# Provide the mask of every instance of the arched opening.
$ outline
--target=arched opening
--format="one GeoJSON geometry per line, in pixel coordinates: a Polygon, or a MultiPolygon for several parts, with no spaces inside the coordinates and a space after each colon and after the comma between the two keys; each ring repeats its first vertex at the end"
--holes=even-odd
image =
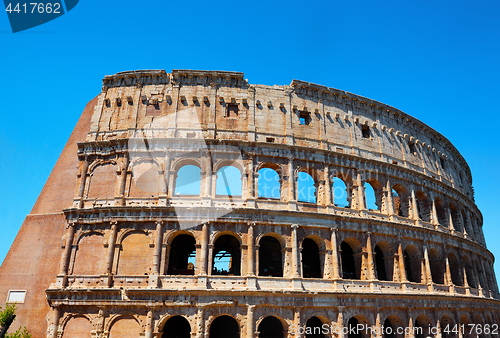
{"type": "MultiPolygon", "coordinates": [[[[474,334],[473,336],[474,330],[471,330],[471,325],[470,327],[471,322],[467,316],[466,315],[462,315],[460,318],[460,328],[461,336],[464,338],[469,338],[476,337],[480,336],[477,333],[480,333],[478,332],[477,331],[475,336],[474,334]]],[[[480,323],[475,323],[476,325],[480,323]]]]}
{"type": "Polygon", "coordinates": [[[457,208],[456,207],[453,203],[450,203],[450,211],[452,219],[454,229],[460,232],[463,232],[463,228],[462,225],[457,208]]]}
{"type": "Polygon", "coordinates": [[[135,163],[131,168],[131,176],[129,188],[129,197],[153,197],[157,196],[160,190],[162,180],[162,176],[160,173],[161,169],[156,162],[149,160],[145,160],[135,163]]]}
{"type": "Polygon", "coordinates": [[[259,276],[263,276],[282,277],[283,273],[282,254],[280,242],[276,238],[269,236],[263,236],[259,242],[259,276]]]}
{"type": "Polygon", "coordinates": [[[482,265],[480,264],[479,263],[478,259],[475,259],[475,263],[474,264],[476,268],[477,274],[481,288],[488,290],[489,288],[489,287],[485,278],[484,271],[482,265]]]}
{"type": "Polygon", "coordinates": [[[431,249],[428,254],[431,271],[432,281],[437,284],[444,284],[444,273],[443,262],[441,258],[441,256],[437,250],[433,249],[431,249]]]}
{"type": "Polygon", "coordinates": [[[347,338],[363,338],[362,332],[359,328],[358,325],[360,324],[358,320],[354,317],[353,317],[349,319],[348,324],[348,333],[347,338]]]}
{"type": "Polygon", "coordinates": [[[209,334],[209,338],[239,338],[240,336],[239,329],[239,325],[237,321],[233,318],[224,314],[223,316],[220,316],[213,320],[212,324],[210,326],[209,334]]]}
{"type": "Polygon", "coordinates": [[[240,274],[241,259],[240,244],[236,238],[230,235],[222,235],[215,241],[213,253],[213,264],[212,275],[232,275],[239,276],[240,274]]]}
{"type": "Polygon", "coordinates": [[[113,323],[110,330],[109,338],[119,338],[138,337],[140,334],[141,328],[138,322],[132,315],[122,317],[113,323]]]}
{"type": "Polygon", "coordinates": [[[117,275],[128,275],[143,276],[149,274],[150,256],[150,239],[144,232],[131,232],[125,236],[121,243],[118,260],[117,269],[117,275]]]}
{"type": "Polygon", "coordinates": [[[463,286],[463,279],[460,272],[461,267],[454,253],[449,253],[448,257],[448,261],[451,275],[452,281],[453,284],[459,286],[463,286]]]}
{"type": "Polygon", "coordinates": [[[80,238],[78,245],[74,262],[73,273],[75,275],[98,275],[104,273],[106,268],[106,251],[103,242],[103,234],[92,232],[80,238]]]}
{"type": "Polygon", "coordinates": [[[309,319],[308,319],[306,323],[305,334],[306,332],[305,337],[308,338],[325,338],[322,328],[323,323],[322,322],[318,317],[313,317],[309,319]]]}
{"type": "Polygon", "coordinates": [[[347,239],[342,242],[340,248],[341,254],[342,276],[343,279],[361,279],[361,262],[360,255],[355,255],[361,251],[361,244],[357,240],[353,239],[347,239]]]}
{"type": "Polygon", "coordinates": [[[412,245],[408,245],[404,251],[404,260],[407,280],[410,282],[421,283],[422,279],[422,260],[419,252],[417,248],[412,245]]]}
{"type": "Polygon", "coordinates": [[[319,248],[315,241],[309,238],[305,238],[302,243],[302,272],[304,278],[322,278],[320,262],[319,248]]]}
{"type": "Polygon", "coordinates": [[[420,338],[433,337],[433,334],[431,334],[431,328],[432,326],[430,321],[429,318],[424,315],[421,315],[416,318],[414,326],[415,330],[415,338],[420,338]]]}
{"type": "Polygon", "coordinates": [[[349,196],[349,192],[346,184],[342,179],[338,177],[334,177],[333,180],[332,192],[333,196],[333,202],[335,206],[345,208],[350,208],[349,196]]]}
{"type": "Polygon", "coordinates": [[[425,193],[421,191],[419,191],[415,194],[416,198],[418,215],[421,220],[426,222],[430,222],[431,220],[430,214],[431,210],[430,206],[429,199],[425,193]]]}
{"type": "Polygon", "coordinates": [[[280,320],[273,316],[268,316],[262,320],[258,327],[259,338],[284,338],[284,331],[283,326],[280,320]]]}
{"type": "Polygon", "coordinates": [[[175,183],[175,189],[174,193],[176,196],[181,195],[200,195],[201,179],[200,168],[194,165],[186,165],[181,167],[177,172],[175,183]]]}
{"type": "Polygon", "coordinates": [[[242,194],[242,187],[241,172],[236,167],[232,166],[224,166],[218,170],[217,174],[216,185],[216,196],[225,196],[240,197],[242,194]]]}
{"type": "Polygon", "coordinates": [[[375,250],[375,266],[378,279],[383,281],[387,281],[389,280],[385,264],[384,254],[382,250],[379,246],[380,245],[376,245],[375,250]]]}
{"type": "Polygon", "coordinates": [[[162,338],[191,338],[191,327],[187,319],[181,316],[177,315],[178,316],[174,316],[167,320],[162,331],[163,331],[162,338]]]}
{"type": "Polygon", "coordinates": [[[448,223],[447,219],[447,215],[446,211],[444,207],[444,204],[438,196],[435,200],[435,205],[438,221],[438,223],[442,226],[446,226],[448,223]]]}
{"type": "Polygon", "coordinates": [[[462,209],[461,213],[463,225],[465,230],[469,236],[474,237],[473,235],[474,235],[472,230],[470,226],[470,223],[466,214],[464,210],[462,209]]]}
{"type": "Polygon", "coordinates": [[[92,325],[88,319],[84,317],[72,317],[66,324],[64,328],[64,332],[63,333],[62,338],[72,338],[76,337],[87,338],[91,338],[92,325]]]}
{"type": "Polygon", "coordinates": [[[299,202],[316,203],[317,201],[316,197],[316,192],[315,181],[312,176],[308,173],[303,171],[298,172],[297,185],[297,198],[299,202]]]}
{"type": "Polygon", "coordinates": [[[281,199],[281,193],[280,178],[278,173],[275,169],[265,167],[258,171],[258,197],[260,198],[281,199]]]}
{"type": "Polygon", "coordinates": [[[366,208],[369,210],[381,210],[383,203],[383,188],[380,182],[374,179],[367,179],[364,185],[366,200],[366,208]]]}
{"type": "Polygon", "coordinates": [[[451,318],[445,315],[441,318],[440,323],[441,338],[452,338],[456,337],[455,331],[456,332],[458,330],[454,329],[453,320],[452,322],[451,318]]]}
{"type": "Polygon", "coordinates": [[[186,234],[181,234],[174,238],[170,247],[169,263],[168,266],[167,274],[172,275],[194,275],[195,268],[194,263],[195,263],[196,249],[196,242],[194,238],[190,235],[186,234]]]}
{"type": "Polygon", "coordinates": [[[396,338],[396,334],[395,333],[396,331],[391,322],[388,317],[384,322],[384,326],[383,337],[386,338],[396,338]]]}
{"type": "Polygon", "coordinates": [[[397,184],[392,187],[393,200],[394,210],[397,215],[403,217],[409,217],[410,211],[410,199],[408,194],[405,188],[401,184],[397,184]]]}
{"type": "Polygon", "coordinates": [[[115,184],[117,175],[117,171],[118,167],[111,163],[107,163],[96,166],[90,176],[89,182],[89,186],[87,196],[89,198],[113,198],[115,195],[115,184]]]}

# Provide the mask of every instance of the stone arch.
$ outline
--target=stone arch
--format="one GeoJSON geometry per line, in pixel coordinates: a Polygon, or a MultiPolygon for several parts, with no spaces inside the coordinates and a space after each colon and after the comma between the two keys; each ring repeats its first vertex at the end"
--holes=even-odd
{"type": "Polygon", "coordinates": [[[259,338],[284,338],[286,333],[284,322],[287,323],[282,319],[278,317],[270,315],[260,319],[256,326],[259,333],[259,338]]]}
{"type": "Polygon", "coordinates": [[[150,238],[144,231],[136,230],[134,231],[127,231],[121,238],[119,246],[119,252],[117,260],[117,274],[124,275],[145,275],[149,274],[150,264],[150,238]]]}
{"type": "Polygon", "coordinates": [[[323,260],[324,263],[324,249],[322,250],[320,249],[320,245],[324,246],[324,241],[318,236],[311,235],[313,236],[308,236],[302,240],[301,245],[302,276],[305,278],[322,278],[323,274],[322,261],[320,251],[322,252],[323,260]]]}
{"type": "Polygon", "coordinates": [[[185,196],[199,196],[201,193],[201,168],[195,161],[196,165],[191,163],[191,161],[183,161],[184,164],[175,171],[174,180],[174,190],[173,195],[178,196],[180,195],[185,196]]]}
{"type": "Polygon", "coordinates": [[[346,338],[368,338],[371,336],[368,331],[369,323],[366,317],[365,317],[361,315],[356,315],[351,317],[348,321],[347,325],[348,329],[348,333],[346,338]],[[356,326],[361,324],[363,326],[364,330],[358,328],[360,327],[356,326]]]}
{"type": "Polygon", "coordinates": [[[474,273],[474,269],[468,256],[464,254],[462,257],[463,267],[464,267],[465,277],[467,278],[467,282],[470,287],[475,289],[478,288],[478,282],[476,279],[476,274],[474,273]]]}
{"type": "Polygon", "coordinates": [[[395,184],[392,188],[393,200],[394,212],[399,216],[408,218],[410,214],[411,207],[410,206],[411,197],[406,189],[400,184],[395,184]],[[396,192],[397,196],[394,194],[396,192]]]}
{"type": "Polygon", "coordinates": [[[241,330],[240,325],[237,319],[232,316],[227,314],[222,315],[218,316],[211,321],[208,326],[209,338],[239,338],[241,330]]]}
{"type": "Polygon", "coordinates": [[[259,276],[283,277],[284,265],[284,253],[285,241],[279,234],[273,233],[269,233],[258,237],[259,252],[258,263],[258,272],[259,276]]]}
{"type": "Polygon", "coordinates": [[[486,277],[485,279],[485,273],[482,264],[479,263],[479,259],[476,257],[474,261],[474,265],[476,269],[476,275],[477,275],[479,280],[478,281],[480,285],[481,288],[484,289],[488,290],[489,288],[487,281],[486,277]]]}
{"type": "Polygon", "coordinates": [[[71,338],[78,337],[87,338],[85,337],[91,338],[92,325],[90,319],[87,315],[81,314],[68,314],[63,317],[59,326],[63,333],[61,338],[71,338]]]}
{"type": "Polygon", "coordinates": [[[244,164],[239,160],[236,161],[228,159],[219,159],[215,161],[214,160],[213,171],[213,172],[217,172],[222,169],[222,168],[227,166],[229,167],[233,167],[237,168],[240,172],[240,173],[243,177],[245,170],[244,164]]]}
{"type": "Polygon", "coordinates": [[[258,168],[256,172],[258,178],[257,183],[257,194],[259,198],[282,199],[283,195],[283,190],[282,183],[283,173],[281,165],[270,163],[262,163],[258,168]],[[276,181],[274,183],[271,181],[276,181]],[[267,190],[270,189],[270,192],[267,190]]]}
{"type": "Polygon", "coordinates": [[[441,254],[435,249],[430,249],[428,254],[431,271],[431,273],[432,281],[437,284],[444,284],[444,263],[442,259],[441,254]]]}
{"type": "Polygon", "coordinates": [[[192,327],[190,323],[184,316],[180,315],[172,315],[163,323],[161,332],[163,332],[162,338],[191,338],[192,327]]]}
{"type": "Polygon", "coordinates": [[[241,273],[241,238],[237,235],[230,232],[222,232],[216,236],[213,242],[212,265],[212,275],[232,275],[239,276],[241,273]],[[216,264],[228,259],[227,270],[223,267],[217,269],[216,264]]]}
{"type": "Polygon", "coordinates": [[[296,170],[297,174],[296,176],[297,182],[297,201],[302,202],[313,203],[317,203],[318,195],[318,181],[319,183],[318,175],[316,172],[316,170],[308,167],[301,167],[296,170]]]}
{"type": "Polygon", "coordinates": [[[328,324],[328,320],[323,319],[318,316],[311,316],[305,323],[305,337],[308,338],[326,338],[325,334],[323,332],[323,324],[328,324]]]}
{"type": "Polygon", "coordinates": [[[443,201],[438,197],[436,197],[435,200],[435,209],[436,207],[437,220],[440,225],[444,227],[448,225],[447,217],[447,213],[445,209],[443,201]]]}
{"type": "Polygon", "coordinates": [[[418,216],[422,221],[429,222],[431,221],[431,207],[430,200],[426,194],[422,191],[418,191],[415,193],[417,208],[418,216]]]}
{"type": "Polygon", "coordinates": [[[457,207],[452,203],[449,204],[450,212],[454,228],[456,230],[460,232],[462,232],[464,231],[462,225],[462,223],[460,219],[457,207]]]}
{"type": "Polygon", "coordinates": [[[373,178],[365,179],[364,187],[365,193],[365,205],[367,209],[372,209],[382,211],[385,203],[383,193],[383,187],[381,183],[377,180],[373,178]],[[371,188],[370,190],[367,186],[367,183],[371,188]],[[373,205],[368,205],[372,203],[373,205]],[[375,208],[370,207],[372,206],[375,208]],[[371,201],[371,203],[368,202],[371,201]]]}
{"type": "MultiPolygon", "coordinates": [[[[235,163],[231,162],[227,165],[218,166],[217,170],[213,170],[216,174],[215,180],[216,188],[216,196],[226,196],[235,197],[242,196],[243,188],[243,169],[239,164],[238,167],[235,163]],[[235,169],[231,168],[236,168],[239,172],[239,178],[237,175],[235,169]],[[226,172],[229,172],[229,179],[226,175],[226,172]]],[[[222,161],[223,164],[226,161],[222,161]]]]}
{"type": "Polygon", "coordinates": [[[362,256],[361,258],[362,247],[361,243],[355,238],[345,238],[341,243],[340,247],[341,259],[340,258],[341,263],[342,279],[361,279],[362,256]]]}
{"type": "Polygon", "coordinates": [[[403,322],[398,316],[394,315],[390,315],[385,319],[384,324],[384,332],[383,337],[386,338],[400,338],[404,337],[404,334],[400,333],[398,333],[398,328],[403,328],[404,330],[404,326],[403,322]]]}
{"type": "Polygon", "coordinates": [[[121,315],[115,315],[110,318],[106,326],[105,331],[109,332],[108,338],[127,338],[131,336],[138,336],[142,332],[142,328],[141,322],[136,315],[126,314],[121,315]]]}
{"type": "Polygon", "coordinates": [[[456,256],[452,251],[448,255],[448,261],[451,275],[452,283],[455,285],[459,286],[463,286],[463,278],[461,272],[461,266],[456,256]]]}
{"type": "Polygon", "coordinates": [[[348,175],[342,172],[336,172],[331,175],[332,188],[333,202],[335,206],[339,207],[352,208],[353,196],[354,193],[352,188],[353,186],[353,182],[352,178],[348,175]],[[335,179],[341,180],[337,182],[335,179]]]}
{"type": "Polygon", "coordinates": [[[454,322],[451,316],[449,316],[445,314],[441,317],[440,322],[440,327],[441,337],[444,338],[454,338],[458,336],[453,332],[453,330],[454,322]]]}
{"type": "Polygon", "coordinates": [[[408,281],[416,283],[421,283],[423,279],[422,276],[422,271],[424,270],[422,265],[423,261],[421,253],[417,247],[411,244],[405,248],[403,253],[404,257],[405,270],[407,279],[408,281]]]}
{"type": "Polygon", "coordinates": [[[106,266],[106,250],[104,246],[104,237],[102,232],[98,231],[88,231],[80,233],[76,240],[77,245],[76,247],[73,265],[71,270],[73,275],[99,275],[105,272],[106,266]]]}
{"type": "Polygon", "coordinates": [[[99,160],[94,162],[89,166],[89,170],[90,174],[88,180],[88,185],[86,197],[89,198],[114,198],[116,194],[116,183],[117,173],[119,169],[117,164],[115,160],[109,161],[105,161],[99,160]]]}
{"type": "Polygon", "coordinates": [[[167,275],[194,275],[196,262],[196,240],[192,234],[187,231],[176,235],[172,234],[169,239],[171,240],[169,246],[167,275]]]}
{"type": "Polygon", "coordinates": [[[375,270],[377,274],[377,278],[380,280],[393,281],[394,270],[395,260],[395,252],[391,245],[385,241],[380,241],[375,245],[374,249],[375,255],[374,260],[375,266],[375,270]]]}
{"type": "Polygon", "coordinates": [[[133,197],[152,197],[156,196],[161,192],[161,188],[163,184],[163,174],[162,164],[153,158],[140,158],[135,160],[129,165],[130,179],[128,196],[133,197]]]}
{"type": "Polygon", "coordinates": [[[202,169],[202,165],[200,159],[196,158],[182,157],[178,158],[177,158],[171,162],[170,172],[171,171],[172,171],[176,173],[183,167],[189,165],[195,166],[201,169],[202,169]]]}
{"type": "Polygon", "coordinates": [[[173,241],[177,236],[182,235],[188,235],[193,237],[196,241],[196,245],[197,245],[201,244],[199,243],[200,239],[197,233],[191,230],[183,229],[184,230],[174,229],[165,234],[163,241],[164,246],[165,245],[171,245],[173,241]]]}
{"type": "Polygon", "coordinates": [[[432,337],[431,331],[433,326],[434,326],[431,321],[427,316],[422,314],[423,315],[419,315],[415,320],[414,325],[415,329],[416,327],[415,338],[425,338],[430,336],[432,337]]]}

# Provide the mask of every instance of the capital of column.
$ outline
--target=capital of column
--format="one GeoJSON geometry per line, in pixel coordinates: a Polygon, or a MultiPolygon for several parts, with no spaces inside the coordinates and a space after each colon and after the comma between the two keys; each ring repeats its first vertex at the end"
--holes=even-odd
{"type": "Polygon", "coordinates": [[[291,227],[293,229],[298,229],[299,227],[299,225],[297,224],[292,224],[291,227]]]}

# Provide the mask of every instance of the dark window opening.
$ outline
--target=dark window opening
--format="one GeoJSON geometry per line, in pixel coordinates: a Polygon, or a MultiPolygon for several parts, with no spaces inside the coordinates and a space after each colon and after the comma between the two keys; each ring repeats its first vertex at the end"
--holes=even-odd
{"type": "Polygon", "coordinates": [[[384,255],[382,251],[378,245],[375,248],[375,262],[377,274],[379,280],[387,281],[389,280],[387,274],[385,263],[384,255]]]}
{"type": "Polygon", "coordinates": [[[259,245],[259,276],[283,277],[282,260],[281,245],[277,239],[269,236],[265,236],[260,240],[259,245]]]}
{"type": "Polygon", "coordinates": [[[409,148],[410,153],[415,155],[416,151],[415,143],[413,142],[408,142],[409,148]]]}
{"type": "Polygon", "coordinates": [[[404,261],[406,273],[407,280],[410,282],[419,283],[420,281],[415,278],[414,275],[412,267],[412,263],[408,254],[406,250],[404,250],[404,261]]]}
{"type": "Polygon", "coordinates": [[[342,242],[341,247],[341,252],[342,274],[342,278],[345,279],[358,279],[360,278],[356,276],[356,268],[355,264],[354,253],[350,245],[345,242],[342,242]]]}
{"type": "Polygon", "coordinates": [[[224,314],[223,316],[218,317],[214,320],[210,326],[209,338],[240,338],[239,327],[238,322],[233,318],[224,314]]]}
{"type": "Polygon", "coordinates": [[[195,239],[189,235],[183,234],[174,238],[171,245],[170,250],[169,263],[168,267],[167,274],[172,275],[194,275],[194,266],[196,251],[195,243],[195,239]]]}
{"type": "Polygon", "coordinates": [[[309,125],[311,122],[312,121],[310,112],[303,111],[299,111],[300,126],[301,125],[309,125]]]}
{"type": "Polygon", "coordinates": [[[259,325],[258,329],[259,333],[259,338],[284,338],[284,331],[283,326],[280,320],[273,316],[269,316],[262,320],[262,321],[259,325]]]}
{"type": "Polygon", "coordinates": [[[275,138],[269,137],[267,137],[266,140],[266,142],[274,143],[275,142],[275,138]]]}
{"type": "Polygon", "coordinates": [[[389,319],[387,318],[384,323],[384,338],[395,338],[395,331],[389,319]]]}
{"type": "Polygon", "coordinates": [[[460,273],[461,267],[454,254],[450,254],[448,257],[448,261],[451,275],[452,281],[453,284],[459,286],[463,286],[463,280],[460,273]]]}
{"type": "Polygon", "coordinates": [[[353,317],[349,319],[348,324],[348,333],[347,338],[362,338],[362,332],[358,326],[359,325],[359,321],[355,318],[353,317]]]}
{"type": "Polygon", "coordinates": [[[445,160],[442,158],[440,158],[440,161],[442,169],[445,169],[445,160]]]}
{"type": "Polygon", "coordinates": [[[189,323],[184,317],[180,316],[174,316],[167,321],[163,329],[163,333],[162,337],[169,338],[191,338],[191,328],[189,323]]]}
{"type": "Polygon", "coordinates": [[[227,106],[226,117],[237,117],[239,113],[239,109],[238,104],[234,104],[228,103],[227,106]]]}
{"type": "Polygon", "coordinates": [[[369,126],[365,125],[363,125],[361,126],[362,136],[364,138],[369,138],[371,137],[370,130],[369,126]]]}
{"type": "Polygon", "coordinates": [[[303,278],[322,278],[321,271],[320,262],[320,258],[318,246],[312,239],[307,238],[302,241],[302,262],[303,278]]]}
{"type": "Polygon", "coordinates": [[[232,236],[228,235],[221,235],[216,241],[214,246],[212,275],[230,275],[239,276],[240,274],[241,255],[240,250],[240,245],[237,239],[232,236]]]}
{"type": "Polygon", "coordinates": [[[306,321],[305,337],[308,338],[325,338],[322,328],[323,323],[321,321],[318,317],[313,317],[306,321]]]}

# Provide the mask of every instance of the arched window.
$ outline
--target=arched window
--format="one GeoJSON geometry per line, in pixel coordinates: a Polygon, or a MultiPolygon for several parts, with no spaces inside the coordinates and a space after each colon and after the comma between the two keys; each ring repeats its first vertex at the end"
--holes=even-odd
{"type": "Polygon", "coordinates": [[[458,211],[456,207],[453,203],[450,203],[450,211],[452,218],[453,225],[455,230],[460,231],[458,232],[463,232],[463,229],[461,219],[460,219],[458,211]]]}
{"type": "Polygon", "coordinates": [[[148,236],[142,232],[133,232],[128,234],[123,240],[121,244],[118,260],[117,274],[122,275],[141,275],[143,276],[149,272],[150,258],[150,247],[149,245],[150,241],[148,236]]]}
{"type": "Polygon", "coordinates": [[[280,320],[273,316],[268,316],[262,320],[258,327],[259,338],[284,338],[284,331],[283,326],[280,320]]]}
{"type": "Polygon", "coordinates": [[[396,331],[391,322],[388,317],[384,322],[384,333],[383,337],[386,338],[394,338],[396,337],[395,333],[396,331]]]}
{"type": "Polygon", "coordinates": [[[447,215],[446,211],[444,207],[444,204],[438,196],[435,200],[435,205],[438,221],[438,223],[442,226],[446,226],[448,223],[447,219],[447,215]]]}
{"type": "Polygon", "coordinates": [[[464,255],[462,261],[464,264],[465,268],[465,272],[467,280],[468,285],[472,288],[477,288],[477,282],[474,274],[474,270],[468,257],[464,255]]]}
{"type": "Polygon", "coordinates": [[[323,323],[322,322],[318,317],[313,317],[309,319],[308,319],[306,323],[305,334],[306,332],[305,337],[308,338],[325,338],[322,328],[323,323]]]}
{"type": "Polygon", "coordinates": [[[64,328],[64,332],[62,338],[71,338],[78,337],[87,338],[91,338],[92,325],[88,319],[84,317],[72,317],[66,324],[64,328]]]}
{"type": "Polygon", "coordinates": [[[322,278],[321,271],[320,259],[319,250],[318,246],[315,241],[309,238],[305,238],[302,243],[302,270],[304,278],[322,278]]]}
{"type": "Polygon", "coordinates": [[[209,334],[209,338],[240,338],[239,327],[238,322],[233,318],[226,315],[215,318],[210,326],[209,334]]]}
{"type": "Polygon", "coordinates": [[[449,253],[448,257],[448,261],[452,280],[453,284],[459,286],[463,286],[463,279],[460,272],[461,268],[461,267],[454,253],[449,253]]]}
{"type": "Polygon", "coordinates": [[[279,176],[277,172],[273,169],[269,168],[263,168],[258,171],[259,176],[258,177],[258,197],[262,198],[281,199],[281,189],[279,176]]]}
{"type": "Polygon", "coordinates": [[[421,191],[419,191],[414,195],[416,196],[417,204],[417,208],[418,214],[420,219],[426,222],[430,222],[430,212],[431,210],[429,200],[425,193],[421,191]]]}
{"type": "Polygon", "coordinates": [[[187,319],[181,316],[173,316],[166,322],[163,329],[163,333],[162,337],[167,338],[191,338],[191,327],[187,319]]]}
{"type": "Polygon", "coordinates": [[[232,166],[225,166],[218,170],[217,174],[216,185],[216,195],[223,196],[234,196],[238,197],[242,195],[242,188],[241,173],[236,167],[232,166]]]}
{"type": "Polygon", "coordinates": [[[446,315],[441,318],[440,322],[441,334],[442,338],[453,338],[457,336],[454,331],[453,329],[454,325],[452,319],[446,315]]]}
{"type": "Polygon", "coordinates": [[[168,269],[167,274],[172,275],[194,275],[195,267],[194,265],[196,253],[195,240],[191,235],[186,234],[182,234],[175,237],[172,242],[170,246],[170,251],[168,269]]]}
{"type": "Polygon", "coordinates": [[[393,199],[394,211],[398,216],[405,217],[409,217],[410,213],[410,199],[408,194],[405,188],[401,184],[397,184],[393,186],[392,191],[393,199]]]}
{"type": "Polygon", "coordinates": [[[376,245],[375,250],[375,262],[377,275],[378,279],[384,281],[388,281],[388,275],[386,269],[385,263],[384,254],[379,246],[380,245],[376,245]]]}
{"type": "Polygon", "coordinates": [[[431,269],[432,281],[437,284],[444,284],[444,265],[440,255],[437,250],[433,249],[432,248],[429,252],[429,257],[430,265],[431,269]]]}
{"type": "Polygon", "coordinates": [[[377,207],[376,200],[375,191],[373,187],[370,183],[366,182],[365,181],[364,186],[366,201],[366,208],[369,210],[378,210],[378,205],[377,207]]]}
{"type": "Polygon", "coordinates": [[[280,242],[276,238],[269,236],[264,236],[259,242],[259,276],[263,276],[282,277],[283,275],[282,257],[281,246],[280,242]]]}
{"type": "Polygon", "coordinates": [[[360,328],[357,326],[360,324],[358,320],[354,317],[351,317],[348,322],[348,333],[347,337],[350,338],[363,338],[362,331],[358,329],[360,328]]]}
{"type": "Polygon", "coordinates": [[[105,163],[95,167],[90,175],[89,188],[87,196],[89,198],[113,198],[115,195],[115,185],[117,174],[118,167],[111,163],[105,163]]]}
{"type": "Polygon", "coordinates": [[[114,322],[110,329],[109,338],[119,338],[138,337],[140,334],[141,328],[139,324],[136,319],[132,316],[124,316],[114,322]]]}
{"type": "Polygon", "coordinates": [[[200,195],[201,180],[200,169],[199,167],[192,165],[185,165],[178,170],[175,182],[175,195],[200,195]]]}
{"type": "Polygon", "coordinates": [[[360,274],[359,269],[354,257],[354,252],[350,245],[346,242],[344,240],[341,244],[341,252],[342,274],[342,279],[360,279],[360,274]]]}
{"type": "Polygon", "coordinates": [[[408,245],[404,251],[404,261],[406,273],[407,280],[411,282],[417,283],[421,283],[422,279],[422,261],[421,256],[417,248],[412,245],[408,245]]]}
{"type": "Polygon", "coordinates": [[[424,315],[419,315],[415,321],[415,326],[414,324],[415,330],[415,338],[420,338],[433,337],[433,335],[431,331],[432,326],[430,321],[429,318],[424,315]]]}
{"type": "Polygon", "coordinates": [[[103,234],[92,232],[82,237],[79,241],[77,248],[73,271],[73,275],[99,275],[105,272],[106,268],[106,251],[103,242],[103,234]]]}
{"type": "Polygon", "coordinates": [[[212,275],[232,275],[239,276],[240,274],[241,259],[240,244],[236,238],[230,235],[222,235],[215,241],[213,253],[213,264],[212,275]]]}
{"type": "Polygon", "coordinates": [[[348,208],[350,207],[348,196],[348,191],[346,183],[341,179],[337,177],[333,177],[333,182],[332,193],[335,206],[339,207],[348,208]]]}
{"type": "Polygon", "coordinates": [[[298,173],[297,186],[297,197],[300,202],[316,203],[316,191],[315,182],[312,176],[305,172],[302,171],[298,173]]]}
{"type": "Polygon", "coordinates": [[[129,196],[134,197],[152,197],[157,196],[160,191],[161,183],[163,179],[160,173],[160,168],[156,162],[149,160],[145,160],[134,164],[131,168],[132,176],[130,181],[130,185],[129,196]]]}

